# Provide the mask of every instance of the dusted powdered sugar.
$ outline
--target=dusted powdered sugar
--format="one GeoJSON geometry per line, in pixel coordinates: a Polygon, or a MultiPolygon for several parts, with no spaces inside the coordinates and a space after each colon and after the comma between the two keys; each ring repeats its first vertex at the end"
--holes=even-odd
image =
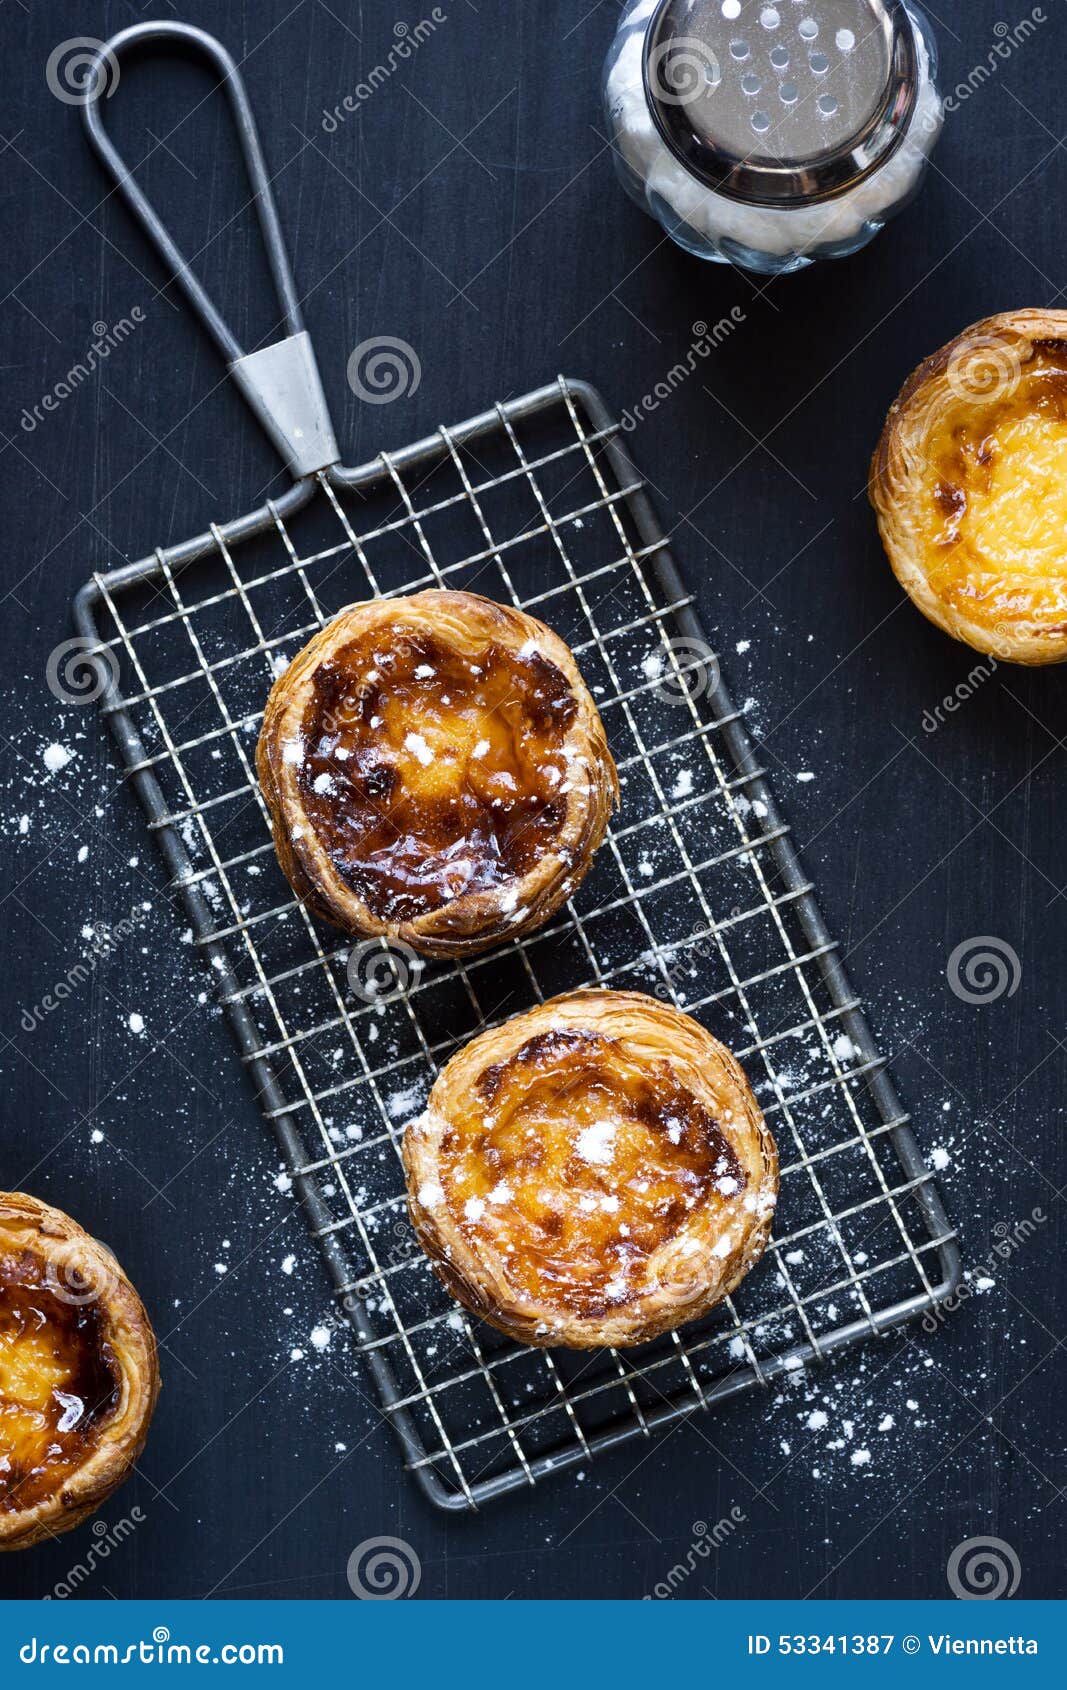
{"type": "Polygon", "coordinates": [[[595,1123],[579,1132],[576,1144],[577,1153],[585,1161],[592,1164],[605,1164],[611,1161],[614,1149],[614,1143],[617,1129],[615,1123],[608,1121],[595,1123]]]}

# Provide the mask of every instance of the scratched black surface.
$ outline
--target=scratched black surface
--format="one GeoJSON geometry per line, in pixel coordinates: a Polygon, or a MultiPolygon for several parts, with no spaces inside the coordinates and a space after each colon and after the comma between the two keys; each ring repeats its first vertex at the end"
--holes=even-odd
{"type": "MultiPolygon", "coordinates": [[[[1057,802],[1067,729],[1063,674],[999,670],[933,735],[922,719],[973,670],[973,656],[932,630],[902,599],[885,564],[864,496],[865,464],[891,397],[920,357],[992,309],[1063,302],[1063,5],[1045,0],[1046,24],[951,116],[924,196],[863,255],[768,287],[678,254],[617,190],[600,131],[597,75],[619,8],[577,0],[456,0],[418,54],[331,134],[322,119],[390,50],[397,6],[191,0],[182,15],[217,32],[243,63],[338,431],[353,462],[566,372],[593,380],[616,409],[633,406],[687,350],[695,323],[743,308],[745,323],[631,440],[752,723],[828,914],[895,1064],[924,1148],[948,1147],[942,1185],[970,1263],[985,1263],[1002,1227],[1041,1209],[1035,1237],[935,1335],[897,1335],[827,1366],[810,1398],[753,1396],[471,1518],[444,1519],[419,1496],[337,1335],[321,1357],[307,1335],[330,1311],[329,1287],[291,1197],[274,1188],[278,1158],[164,895],[164,875],[93,710],[60,709],[45,685],[47,655],[69,631],[69,599],[85,576],[250,507],[285,480],[87,152],[76,112],[46,90],[48,53],[75,32],[100,36],[169,7],[7,2],[0,11],[6,78],[3,168],[3,611],[8,680],[0,699],[4,920],[0,1182],[66,1206],[122,1256],[164,1336],[164,1392],[139,1474],[102,1512],[111,1525],[137,1507],[144,1520],[77,1588],[80,1596],[350,1597],[345,1563],[363,1539],[401,1537],[421,1560],[420,1597],[643,1596],[686,1558],[700,1528],[739,1507],[746,1521],[679,1583],[675,1596],[943,1596],[952,1547],[978,1534],[1004,1539],[1020,1558],[1022,1596],[1064,1595],[1062,1204],[1064,857],[1057,802]],[[376,334],[408,340],[423,363],[419,390],[391,406],[361,406],[344,379],[351,348],[376,334]],[[145,902],[139,935],[33,1032],[23,1015],[83,952],[82,927],[145,902]],[[1018,990],[987,1006],[962,1003],[946,987],[946,958],[961,940],[987,933],[1012,946],[1022,962],[1018,990]],[[98,373],[31,431],[21,420],[88,345],[96,322],[114,323],[137,305],[146,319],[98,373]],[[56,774],[41,759],[52,740],[77,754],[56,774]],[[805,1425],[825,1398],[828,1427],[805,1425]]],[[[249,347],[274,322],[254,225],[246,215],[222,105],[199,70],[175,60],[126,71],[108,119],[135,158],[156,147],[145,178],[249,347]]],[[[947,86],[984,61],[1016,10],[993,0],[937,0],[947,86]]],[[[56,1544],[2,1561],[3,1594],[44,1596],[89,1552],[89,1525],[56,1544]]]]}

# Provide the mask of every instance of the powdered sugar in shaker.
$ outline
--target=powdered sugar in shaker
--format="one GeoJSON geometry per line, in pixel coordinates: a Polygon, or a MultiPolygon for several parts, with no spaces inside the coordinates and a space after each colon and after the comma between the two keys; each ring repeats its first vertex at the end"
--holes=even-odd
{"type": "Polygon", "coordinates": [[[682,247],[698,256],[768,274],[791,272],[821,258],[844,256],[864,246],[917,191],[942,125],[943,110],[936,86],[936,48],[929,26],[909,0],[629,0],[608,56],[604,81],[605,106],[619,174],[628,192],[682,247]]]}

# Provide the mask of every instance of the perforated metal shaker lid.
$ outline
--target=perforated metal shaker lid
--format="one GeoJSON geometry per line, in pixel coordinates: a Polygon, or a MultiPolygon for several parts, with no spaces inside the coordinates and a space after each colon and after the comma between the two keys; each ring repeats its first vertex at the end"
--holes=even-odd
{"type": "Polygon", "coordinates": [[[644,54],[644,83],[653,118],[667,146],[696,177],[727,197],[757,205],[805,205],[839,195],[881,166],[901,142],[916,103],[919,73],[914,30],[901,0],[663,0],[649,22],[644,54]]]}

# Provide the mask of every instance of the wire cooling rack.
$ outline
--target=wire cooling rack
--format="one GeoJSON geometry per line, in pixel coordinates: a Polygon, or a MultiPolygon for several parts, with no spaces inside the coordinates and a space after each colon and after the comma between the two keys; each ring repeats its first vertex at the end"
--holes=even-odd
{"type": "Polygon", "coordinates": [[[959,1256],[943,1208],[760,769],[616,425],[591,387],[565,379],[357,470],[328,469],[252,515],[87,583],[75,617],[112,677],[102,699],[127,768],[182,896],[225,1009],[405,1458],[434,1503],[469,1509],[889,1328],[943,1300],[957,1282],[959,1256]],[[263,705],[275,673],[346,603],[434,586],[466,587],[534,612],[570,643],[599,704],[623,783],[621,810],[586,882],[546,929],[463,964],[426,964],[395,997],[365,1001],[349,983],[349,947],[297,903],[276,864],[253,758],[263,705]],[[636,1351],[579,1353],[521,1348],[457,1308],[431,1272],[407,1222],[399,1148],[404,1122],[418,1111],[441,1064],[475,1032],[559,992],[593,984],[654,992],[700,1018],[744,1063],[779,1143],[782,1171],[776,1235],[762,1262],[713,1315],[636,1351]]]}

